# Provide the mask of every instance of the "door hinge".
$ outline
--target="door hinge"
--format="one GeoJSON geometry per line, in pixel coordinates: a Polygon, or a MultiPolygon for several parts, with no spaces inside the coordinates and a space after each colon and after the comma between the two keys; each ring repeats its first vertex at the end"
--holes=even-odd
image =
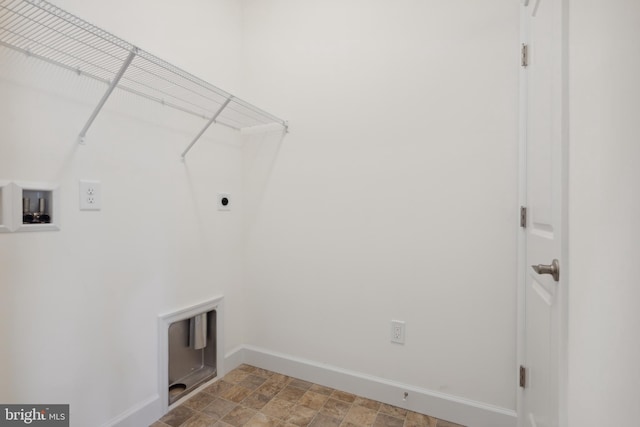
{"type": "Polygon", "coordinates": [[[527,218],[527,208],[523,206],[521,206],[520,211],[520,225],[522,228],[526,228],[527,218]]]}
{"type": "Polygon", "coordinates": [[[528,65],[528,45],[523,43],[521,47],[521,66],[526,68],[528,65]]]}
{"type": "Polygon", "coordinates": [[[526,369],[525,367],[521,365],[519,369],[519,386],[523,388],[527,387],[526,386],[526,369]]]}

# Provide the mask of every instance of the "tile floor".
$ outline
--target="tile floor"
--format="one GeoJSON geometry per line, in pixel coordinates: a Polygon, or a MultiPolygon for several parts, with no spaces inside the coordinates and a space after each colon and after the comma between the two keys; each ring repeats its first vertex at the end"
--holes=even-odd
{"type": "Polygon", "coordinates": [[[149,427],[334,427],[463,427],[459,425],[333,389],[247,365],[242,365],[168,413],[149,427]]]}

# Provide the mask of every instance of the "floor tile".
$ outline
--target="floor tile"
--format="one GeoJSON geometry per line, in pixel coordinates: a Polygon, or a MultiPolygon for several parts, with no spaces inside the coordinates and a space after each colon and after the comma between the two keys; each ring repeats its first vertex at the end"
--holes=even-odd
{"type": "Polygon", "coordinates": [[[291,402],[279,399],[276,397],[269,402],[266,406],[262,408],[261,412],[267,415],[283,420],[287,418],[290,411],[295,405],[291,402]]]}
{"type": "Polygon", "coordinates": [[[339,427],[341,423],[340,419],[329,416],[322,413],[318,413],[309,426],[310,427],[339,427]]]}
{"type": "Polygon", "coordinates": [[[328,396],[317,393],[310,391],[308,391],[299,399],[298,404],[302,405],[315,410],[318,410],[322,408],[328,399],[328,396]]]}
{"type": "Polygon", "coordinates": [[[226,382],[237,384],[244,380],[249,374],[238,369],[236,369],[227,374],[224,378],[226,382]]]}
{"type": "Polygon", "coordinates": [[[381,403],[373,400],[357,396],[353,403],[355,405],[356,405],[365,407],[373,410],[378,411],[381,405],[381,403]]]}
{"type": "Polygon", "coordinates": [[[300,405],[296,405],[291,411],[288,416],[284,421],[289,424],[293,424],[300,427],[305,427],[309,425],[318,412],[314,410],[300,405]]]}
{"type": "Polygon", "coordinates": [[[235,385],[235,386],[228,390],[220,394],[219,396],[227,400],[238,403],[242,401],[252,393],[252,390],[251,390],[239,385],[235,385]]]}
{"type": "Polygon", "coordinates": [[[213,418],[201,413],[199,413],[187,420],[184,424],[180,425],[180,427],[212,427],[217,421],[217,419],[213,418]]]}
{"type": "Polygon", "coordinates": [[[221,420],[235,427],[241,427],[251,419],[251,418],[258,412],[252,409],[238,406],[225,415],[221,420]]]}
{"type": "Polygon", "coordinates": [[[423,414],[417,413],[409,410],[405,418],[404,427],[436,427],[436,419],[423,414]]]}
{"type": "Polygon", "coordinates": [[[201,411],[202,410],[217,398],[213,395],[209,394],[205,392],[200,392],[195,395],[187,400],[183,405],[197,411],[201,411]]]}
{"type": "Polygon", "coordinates": [[[373,424],[374,427],[403,427],[405,419],[403,418],[398,418],[382,413],[378,413],[375,420],[373,424]]]}
{"type": "Polygon", "coordinates": [[[234,387],[234,385],[225,381],[226,380],[219,380],[206,388],[203,390],[207,393],[215,396],[219,396],[222,393],[229,390],[234,387]]]}
{"type": "Polygon", "coordinates": [[[303,390],[289,385],[276,395],[276,399],[277,398],[291,402],[297,402],[306,392],[303,390]]]}
{"type": "Polygon", "coordinates": [[[320,411],[321,413],[337,418],[341,420],[345,417],[349,410],[351,406],[350,404],[331,398],[329,398],[322,409],[320,411]]]}
{"type": "Polygon", "coordinates": [[[344,419],[344,423],[349,423],[360,426],[369,426],[373,425],[377,415],[377,411],[360,406],[353,405],[349,410],[347,414],[344,419]]]}
{"type": "Polygon", "coordinates": [[[239,385],[247,388],[251,390],[254,390],[261,386],[266,380],[266,379],[253,374],[249,374],[246,378],[239,383],[239,385]]]}
{"type": "Polygon", "coordinates": [[[247,407],[257,410],[262,409],[271,399],[271,397],[268,397],[257,392],[251,394],[241,402],[241,405],[247,407]]]}
{"type": "Polygon", "coordinates": [[[268,416],[262,413],[258,412],[246,423],[244,427],[276,427],[280,425],[282,421],[276,418],[268,416]]]}
{"type": "Polygon", "coordinates": [[[308,390],[313,384],[309,382],[297,379],[292,379],[289,383],[288,385],[299,388],[304,390],[308,390]]]}
{"type": "Polygon", "coordinates": [[[456,424],[345,392],[248,365],[241,365],[220,379],[169,412],[149,427],[367,427],[465,427],[456,424]]]}
{"type": "Polygon", "coordinates": [[[182,425],[186,421],[193,416],[195,412],[189,408],[181,405],[173,409],[164,416],[158,421],[160,421],[172,427],[178,427],[182,425]]]}
{"type": "Polygon", "coordinates": [[[408,411],[404,409],[394,406],[382,403],[379,410],[383,413],[389,415],[394,416],[400,418],[404,418],[407,414],[408,411]]]}
{"type": "Polygon", "coordinates": [[[267,381],[255,391],[259,393],[270,398],[272,398],[275,396],[287,386],[283,383],[270,383],[267,381]]]}
{"type": "Polygon", "coordinates": [[[316,384],[313,384],[309,390],[319,394],[330,396],[333,393],[334,389],[316,384]]]}
{"type": "Polygon", "coordinates": [[[334,391],[331,395],[332,398],[345,402],[349,403],[353,403],[355,400],[356,396],[350,393],[338,390],[334,390],[334,391]]]}
{"type": "Polygon", "coordinates": [[[217,398],[201,411],[206,414],[214,417],[219,419],[223,417],[237,406],[235,402],[231,402],[221,398],[217,398]]]}

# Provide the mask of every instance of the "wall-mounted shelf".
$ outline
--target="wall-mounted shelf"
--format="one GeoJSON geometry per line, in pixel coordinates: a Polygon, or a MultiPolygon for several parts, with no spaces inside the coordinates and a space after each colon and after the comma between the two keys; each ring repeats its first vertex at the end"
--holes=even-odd
{"type": "Polygon", "coordinates": [[[178,110],[203,118],[207,123],[181,155],[184,156],[211,124],[218,123],[237,130],[263,125],[278,124],[287,130],[287,122],[234,96],[219,88],[43,0],[0,0],[0,45],[59,66],[76,73],[101,81],[109,86],[78,137],[82,143],[89,128],[113,90],[119,88],[178,110]]]}

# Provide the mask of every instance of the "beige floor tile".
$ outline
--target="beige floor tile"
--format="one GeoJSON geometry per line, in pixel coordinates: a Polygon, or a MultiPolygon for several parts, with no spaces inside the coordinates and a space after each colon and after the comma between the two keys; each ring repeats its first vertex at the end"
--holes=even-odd
{"type": "Polygon", "coordinates": [[[237,404],[226,400],[221,398],[217,398],[201,411],[208,415],[219,419],[223,417],[237,406],[237,404]]]}
{"type": "Polygon", "coordinates": [[[317,410],[321,409],[329,398],[328,396],[317,393],[311,391],[307,391],[300,399],[297,403],[312,409],[317,410]]]}
{"type": "Polygon", "coordinates": [[[267,405],[259,411],[265,414],[283,420],[287,418],[291,410],[295,405],[291,402],[279,399],[276,397],[270,401],[267,405]]]}
{"type": "Polygon", "coordinates": [[[309,425],[318,412],[315,410],[305,407],[306,406],[296,405],[291,411],[288,416],[284,421],[289,424],[293,424],[300,427],[305,427],[309,425]]]}
{"type": "Polygon", "coordinates": [[[292,379],[289,383],[288,385],[299,388],[305,390],[307,390],[314,384],[309,382],[297,379],[292,379]]]}
{"type": "Polygon", "coordinates": [[[403,427],[405,419],[401,418],[397,418],[383,413],[378,413],[374,422],[373,427],[403,427]]]}
{"type": "Polygon", "coordinates": [[[207,415],[201,413],[197,413],[197,414],[190,418],[183,424],[179,427],[212,427],[218,420],[207,415]]]}
{"type": "Polygon", "coordinates": [[[262,413],[258,412],[246,423],[244,427],[277,427],[283,422],[278,419],[273,417],[269,417],[269,416],[262,413]]]}
{"type": "Polygon", "coordinates": [[[261,386],[266,380],[266,379],[253,374],[249,374],[246,378],[239,383],[239,385],[245,387],[249,389],[254,390],[261,386]]]}
{"type": "Polygon", "coordinates": [[[408,411],[402,408],[382,403],[380,407],[379,411],[385,414],[400,418],[402,418],[406,417],[408,411]]]}
{"type": "Polygon", "coordinates": [[[172,427],[178,427],[182,425],[186,421],[193,416],[195,412],[189,408],[181,405],[173,409],[160,419],[159,421],[168,425],[172,427]]]}
{"type": "Polygon", "coordinates": [[[309,427],[339,427],[342,420],[320,413],[315,416],[309,427]]]}
{"type": "Polygon", "coordinates": [[[271,398],[256,392],[254,392],[242,401],[241,404],[243,406],[258,410],[262,409],[271,399],[271,398]]]}
{"type": "Polygon", "coordinates": [[[154,423],[149,427],[354,427],[464,427],[457,424],[445,421],[345,392],[248,365],[241,365],[185,402],[154,423]]]}
{"type": "Polygon", "coordinates": [[[219,396],[227,400],[238,403],[242,401],[252,393],[252,390],[251,390],[239,385],[235,385],[235,386],[228,390],[220,394],[219,396]]]}
{"type": "Polygon", "coordinates": [[[249,374],[248,373],[238,369],[235,369],[223,377],[225,381],[230,383],[237,384],[244,380],[249,374]]]}
{"type": "Polygon", "coordinates": [[[345,417],[349,410],[351,406],[350,404],[331,398],[329,398],[322,409],[319,411],[323,414],[337,418],[341,420],[345,417]]]}
{"type": "Polygon", "coordinates": [[[229,390],[234,387],[234,385],[223,380],[219,380],[206,388],[203,390],[207,393],[215,396],[219,396],[222,393],[229,390]]]}
{"type": "Polygon", "coordinates": [[[197,411],[200,411],[213,402],[217,398],[213,395],[209,394],[205,392],[200,392],[195,395],[187,400],[183,405],[197,411]]]}
{"type": "Polygon", "coordinates": [[[291,402],[296,403],[306,392],[303,390],[289,385],[276,395],[276,399],[277,398],[291,402]]]}
{"type": "Polygon", "coordinates": [[[267,381],[255,391],[259,393],[270,398],[272,398],[275,396],[287,386],[283,383],[270,383],[267,381]]]}
{"type": "Polygon", "coordinates": [[[350,393],[338,390],[334,390],[334,391],[331,395],[332,398],[351,404],[355,401],[356,396],[350,393]]]}
{"type": "Polygon", "coordinates": [[[237,406],[226,415],[221,420],[235,427],[241,427],[251,419],[257,412],[253,409],[237,406]]]}
{"type": "Polygon", "coordinates": [[[344,423],[351,423],[355,425],[362,426],[372,426],[376,418],[377,412],[371,409],[365,407],[353,405],[350,409],[344,419],[344,423]]]}
{"type": "Polygon", "coordinates": [[[373,400],[357,396],[353,403],[355,405],[362,406],[373,410],[378,411],[381,405],[381,403],[373,400]]]}
{"type": "Polygon", "coordinates": [[[404,427],[436,427],[436,419],[423,414],[417,413],[412,411],[408,411],[404,423],[404,427]]]}
{"type": "Polygon", "coordinates": [[[309,390],[319,394],[321,394],[329,396],[333,393],[334,389],[316,384],[313,384],[309,390]]]}

